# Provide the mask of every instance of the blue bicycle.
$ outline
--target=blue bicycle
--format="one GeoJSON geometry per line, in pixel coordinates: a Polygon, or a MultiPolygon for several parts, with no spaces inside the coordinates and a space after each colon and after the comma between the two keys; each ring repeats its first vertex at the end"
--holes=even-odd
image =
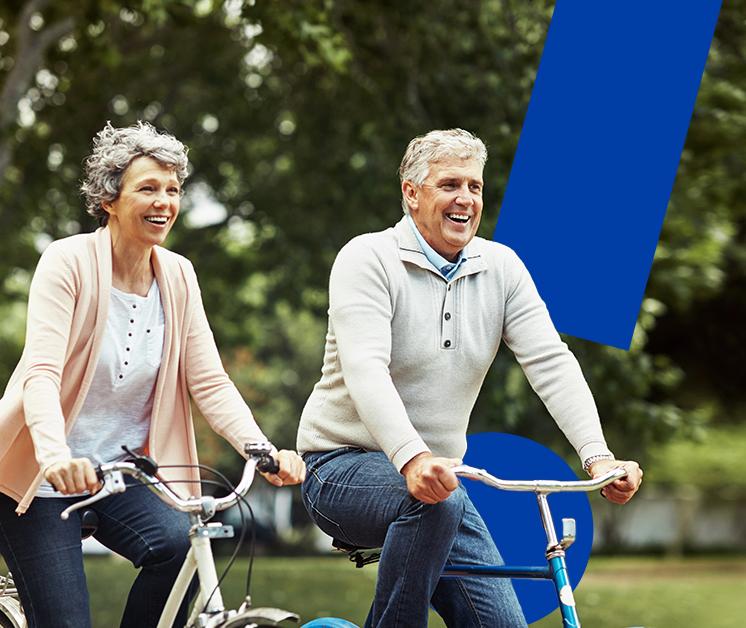
{"type": "MultiPolygon", "coordinates": [[[[538,507],[547,541],[545,553],[547,564],[535,566],[491,565],[449,565],[444,568],[442,578],[484,577],[543,579],[552,581],[557,594],[563,628],[577,628],[581,626],[565,559],[566,551],[576,538],[575,519],[562,518],[562,536],[558,539],[547,497],[554,492],[594,492],[627,475],[623,468],[614,469],[595,479],[578,481],[524,480],[505,480],[495,477],[484,470],[461,464],[453,469],[458,476],[483,483],[494,488],[507,491],[532,492],[536,495],[538,507]]],[[[334,547],[348,554],[349,558],[359,567],[379,561],[381,548],[363,548],[350,546],[335,539],[333,543],[334,547]]],[[[321,618],[305,624],[303,628],[314,628],[349,627],[354,625],[335,618],[321,618]]]]}

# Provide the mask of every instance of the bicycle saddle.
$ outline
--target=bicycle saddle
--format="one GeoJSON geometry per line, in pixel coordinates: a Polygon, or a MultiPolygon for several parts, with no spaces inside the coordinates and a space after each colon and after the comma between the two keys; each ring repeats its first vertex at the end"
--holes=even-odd
{"type": "Polygon", "coordinates": [[[382,548],[369,548],[354,546],[346,543],[335,538],[332,538],[332,545],[335,549],[343,552],[347,554],[350,561],[355,563],[357,568],[361,568],[366,565],[374,563],[379,561],[381,556],[382,548]]]}

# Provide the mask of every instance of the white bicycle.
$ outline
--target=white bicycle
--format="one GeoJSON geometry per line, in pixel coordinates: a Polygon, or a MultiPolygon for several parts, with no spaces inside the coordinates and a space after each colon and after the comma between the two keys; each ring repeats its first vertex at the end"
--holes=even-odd
{"type": "MultiPolygon", "coordinates": [[[[252,607],[249,595],[238,609],[230,610],[225,608],[211,546],[211,539],[233,537],[233,528],[218,522],[208,522],[217,512],[228,509],[243,499],[252,484],[256,470],[273,473],[279,470],[276,461],[270,456],[271,444],[264,442],[255,442],[245,445],[245,452],[248,456],[240,482],[235,488],[229,485],[232,493],[220,498],[210,496],[181,498],[157,477],[157,464],[146,456],[135,456],[129,461],[99,465],[96,472],[103,483],[102,488],[89,498],[75,503],[61,513],[62,519],[67,519],[72,512],[86,507],[111,495],[133,488],[125,483],[124,475],[128,475],[140,481],[171,507],[189,514],[191,525],[189,532],[191,546],[164,608],[157,628],[170,628],[196,571],[199,582],[199,589],[186,628],[260,628],[282,625],[286,622],[299,622],[299,615],[281,609],[266,607],[252,607]]],[[[0,576],[0,628],[27,628],[12,576],[0,576]]]]}

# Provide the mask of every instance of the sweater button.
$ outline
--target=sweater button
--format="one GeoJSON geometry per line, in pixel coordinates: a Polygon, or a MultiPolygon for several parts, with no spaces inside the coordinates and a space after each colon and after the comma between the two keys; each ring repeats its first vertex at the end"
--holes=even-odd
{"type": "Polygon", "coordinates": [[[444,342],[444,346],[445,348],[449,348],[451,345],[451,341],[449,340],[445,340],[444,342]]]}
{"type": "Polygon", "coordinates": [[[444,315],[445,320],[450,320],[451,318],[451,314],[448,312],[447,311],[444,315]]]}

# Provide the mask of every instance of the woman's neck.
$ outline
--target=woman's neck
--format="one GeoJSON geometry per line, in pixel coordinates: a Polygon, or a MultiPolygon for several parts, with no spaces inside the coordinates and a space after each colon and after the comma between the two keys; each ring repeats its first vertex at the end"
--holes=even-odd
{"type": "Polygon", "coordinates": [[[144,246],[129,242],[120,236],[118,230],[114,228],[111,235],[112,239],[112,286],[122,291],[146,297],[154,279],[154,273],[151,263],[152,246],[144,246]]]}

